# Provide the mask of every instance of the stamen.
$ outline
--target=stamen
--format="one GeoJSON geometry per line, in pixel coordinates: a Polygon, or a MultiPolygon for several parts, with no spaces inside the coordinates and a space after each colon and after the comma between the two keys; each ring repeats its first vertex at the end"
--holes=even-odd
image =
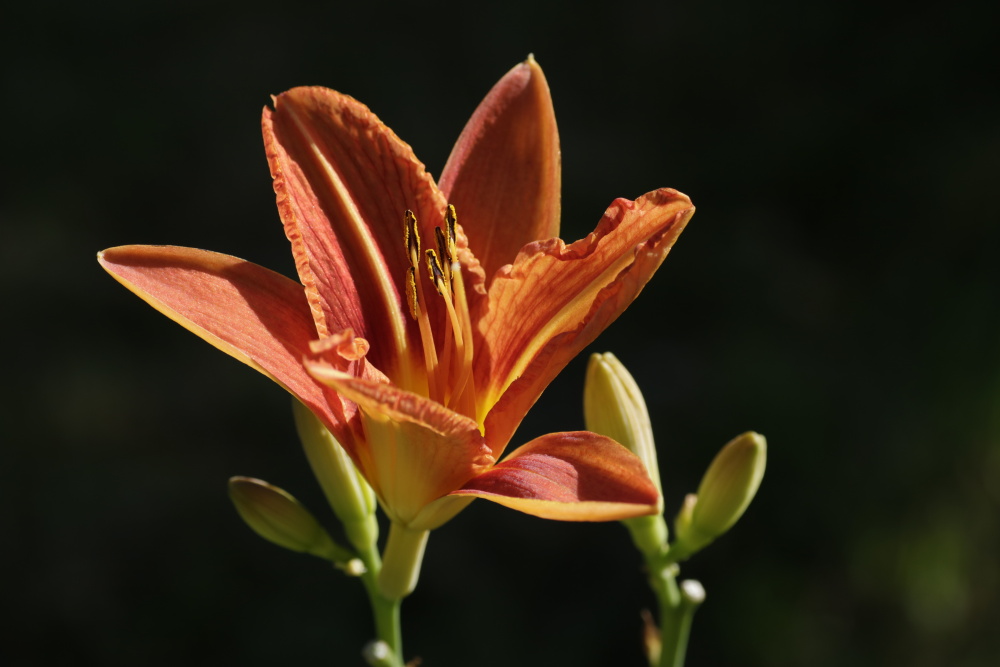
{"type": "Polygon", "coordinates": [[[444,275],[447,283],[450,284],[452,278],[451,267],[454,255],[450,250],[450,246],[444,232],[439,227],[435,227],[435,235],[438,249],[438,253],[442,259],[441,260],[444,275]]]}
{"type": "Polygon", "coordinates": [[[427,249],[426,253],[428,269],[428,275],[438,294],[444,296],[446,291],[448,291],[448,286],[446,277],[443,272],[436,253],[431,249],[427,249]]]}
{"type": "Polygon", "coordinates": [[[418,320],[425,362],[428,386],[429,397],[435,400],[440,401],[442,397],[439,392],[439,388],[437,383],[438,377],[438,360],[428,316],[426,311],[422,311],[418,320]]]}
{"type": "Polygon", "coordinates": [[[440,357],[436,346],[428,308],[420,302],[429,294],[428,287],[421,287],[418,266],[421,256],[421,247],[417,218],[410,209],[404,213],[404,240],[410,265],[407,272],[406,295],[411,316],[418,322],[423,352],[428,393],[429,397],[461,413],[476,418],[481,424],[483,416],[477,414],[475,382],[473,372],[473,330],[457,247],[457,216],[454,206],[449,205],[446,211],[444,228],[435,227],[435,249],[427,249],[423,252],[427,268],[427,278],[444,301],[447,318],[442,331],[444,338],[440,357]]]}
{"type": "MultiPolygon", "coordinates": [[[[472,416],[476,409],[475,394],[475,383],[472,369],[474,353],[472,335],[473,330],[460,265],[456,257],[452,264],[454,279],[452,283],[454,306],[459,321],[459,325],[456,331],[456,339],[460,331],[463,339],[461,346],[456,345],[456,352],[461,355],[461,372],[455,384],[456,391],[462,402],[460,410],[463,414],[472,416]]],[[[476,413],[475,417],[480,424],[485,415],[481,416],[476,413]]]]}
{"type": "Polygon", "coordinates": [[[453,261],[457,254],[456,249],[456,231],[457,215],[454,205],[449,205],[446,214],[446,219],[448,243],[448,256],[453,261]]]}
{"type": "Polygon", "coordinates": [[[457,213],[454,205],[448,204],[445,217],[447,232],[448,255],[451,260],[451,281],[452,297],[459,324],[456,330],[456,337],[461,331],[462,337],[462,345],[456,345],[456,353],[461,356],[458,362],[460,372],[455,383],[458,400],[460,404],[459,410],[464,414],[475,417],[482,424],[482,418],[476,413],[475,388],[475,381],[473,373],[473,329],[457,249],[457,213]]]}
{"type": "Polygon", "coordinates": [[[404,214],[404,240],[411,265],[407,271],[406,294],[411,316],[417,321],[419,329],[426,373],[428,395],[435,400],[441,400],[438,384],[438,359],[431,326],[426,308],[421,308],[420,303],[417,267],[420,255],[420,240],[416,217],[411,210],[406,210],[404,214]]]}
{"type": "MultiPolygon", "coordinates": [[[[444,300],[449,319],[447,331],[453,335],[446,341],[454,344],[446,349],[449,361],[453,358],[456,362],[454,368],[458,369],[459,376],[449,383],[448,389],[447,406],[452,407],[455,401],[461,397],[464,389],[468,374],[465,367],[464,361],[466,357],[466,342],[460,319],[456,311],[453,301],[449,297],[444,300]]],[[[453,368],[449,363],[449,376],[453,368]]]]}
{"type": "Polygon", "coordinates": [[[444,331],[445,337],[439,366],[441,377],[445,379],[445,386],[443,389],[442,404],[448,406],[451,399],[452,387],[452,383],[450,382],[452,361],[454,355],[454,328],[449,313],[449,326],[444,327],[444,331]]]}
{"type": "Polygon", "coordinates": [[[418,319],[419,309],[419,303],[416,288],[416,268],[412,266],[407,270],[406,289],[406,294],[411,316],[414,320],[418,319]]]}
{"type": "Polygon", "coordinates": [[[405,227],[404,234],[404,241],[410,261],[411,268],[418,265],[420,253],[420,238],[417,224],[417,220],[414,214],[411,210],[407,209],[404,214],[404,223],[405,227]]]}

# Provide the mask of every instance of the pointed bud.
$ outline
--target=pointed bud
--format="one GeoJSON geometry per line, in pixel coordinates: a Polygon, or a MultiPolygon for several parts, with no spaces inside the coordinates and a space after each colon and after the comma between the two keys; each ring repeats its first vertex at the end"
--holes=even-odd
{"type": "Polygon", "coordinates": [[[589,362],[585,381],[584,398],[585,423],[588,430],[616,440],[638,456],[659,493],[658,514],[622,521],[628,528],[637,547],[642,553],[650,556],[659,552],[667,542],[667,527],[662,515],[663,504],[657,457],[650,419],[645,401],[637,384],[629,372],[612,353],[592,354],[589,362]]]}
{"type": "Polygon", "coordinates": [[[658,491],[662,491],[661,487],[654,439],[647,407],[641,392],[633,377],[612,353],[596,354],[591,355],[587,370],[584,393],[584,413],[587,430],[610,437],[627,447],[641,459],[658,491]]]}
{"type": "Polygon", "coordinates": [[[336,544],[310,513],[293,497],[283,490],[258,479],[243,477],[234,477],[229,480],[229,495],[241,517],[251,529],[268,541],[296,552],[304,552],[332,561],[345,569],[354,557],[352,553],[336,544]]]}
{"type": "Polygon", "coordinates": [[[738,520],[752,500],[758,489],[765,471],[766,459],[766,441],[763,436],[753,432],[747,432],[729,442],[717,455],[704,475],[696,495],[688,495],[675,523],[679,549],[686,556],[702,548],[729,529],[738,520]]]}
{"type": "Polygon", "coordinates": [[[358,549],[363,551],[378,543],[378,526],[375,512],[377,505],[374,493],[345,450],[316,416],[300,402],[296,400],[292,402],[297,431],[312,469],[337,517],[342,521],[349,541],[358,549]]]}

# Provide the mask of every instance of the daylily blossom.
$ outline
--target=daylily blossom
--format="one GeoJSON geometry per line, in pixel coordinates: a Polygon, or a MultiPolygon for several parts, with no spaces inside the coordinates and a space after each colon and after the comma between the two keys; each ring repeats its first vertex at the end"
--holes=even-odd
{"type": "Polygon", "coordinates": [[[587,432],[554,433],[534,439],[500,460],[522,418],[556,374],[622,312],[648,282],[694,211],[687,196],[663,188],[632,201],[615,199],[590,235],[569,245],[558,239],[560,215],[560,162],[558,137],[547,84],[538,64],[531,58],[507,73],[482,102],[463,131],[437,184],[407,146],[358,101],[330,89],[303,86],[277,96],[263,114],[263,135],[281,219],[293,252],[300,282],[238,258],[202,250],[164,246],[122,246],[101,252],[100,263],[121,283],[176,322],[279,383],[309,408],[349,453],[392,521],[418,532],[438,527],[478,496],[541,517],[565,520],[614,520],[657,512],[658,494],[637,457],[610,438],[587,432]]]}

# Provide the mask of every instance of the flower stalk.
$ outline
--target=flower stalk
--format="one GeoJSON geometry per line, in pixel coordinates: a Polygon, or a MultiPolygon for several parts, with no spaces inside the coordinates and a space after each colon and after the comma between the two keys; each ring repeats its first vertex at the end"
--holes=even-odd
{"type": "Polygon", "coordinates": [[[664,572],[670,583],[665,582],[670,590],[659,597],[661,620],[661,652],[656,663],[651,663],[651,667],[682,667],[685,661],[687,648],[694,612],[705,599],[705,592],[700,582],[693,580],[682,581],[678,587],[673,574],[664,572]]]}
{"type": "Polygon", "coordinates": [[[763,476],[766,456],[766,443],[761,435],[749,432],[737,437],[723,448],[709,467],[696,494],[688,494],[675,524],[677,539],[668,546],[668,532],[662,512],[663,504],[656,448],[646,403],[633,377],[612,353],[593,354],[588,366],[584,392],[585,421],[589,429],[615,439],[639,457],[655,484],[660,497],[657,515],[632,518],[622,521],[645,562],[650,587],[658,601],[659,633],[657,637],[654,623],[647,619],[646,649],[650,667],[683,667],[694,612],[705,599],[704,587],[694,579],[677,583],[678,563],[705,546],[732,526],[744,512],[755,494],[763,476]]]}
{"type": "Polygon", "coordinates": [[[369,598],[369,602],[372,610],[377,639],[366,646],[363,654],[368,664],[374,667],[403,667],[403,654],[401,624],[401,598],[391,599],[381,593],[378,582],[382,566],[381,559],[376,548],[373,544],[369,549],[362,551],[359,555],[366,565],[366,571],[361,578],[369,598]]]}
{"type": "Polygon", "coordinates": [[[384,597],[391,600],[400,600],[410,594],[416,586],[429,533],[427,530],[414,530],[398,522],[392,522],[383,558],[382,566],[378,581],[379,590],[384,597]]]}

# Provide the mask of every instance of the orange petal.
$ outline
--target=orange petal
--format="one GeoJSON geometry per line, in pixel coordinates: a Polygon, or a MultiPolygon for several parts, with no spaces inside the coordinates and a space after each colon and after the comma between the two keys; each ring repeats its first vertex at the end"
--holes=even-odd
{"type": "Polygon", "coordinates": [[[609,521],[657,513],[658,493],[640,460],[623,446],[607,437],[588,432],[550,433],[525,444],[496,466],[471,480],[451,495],[480,497],[541,518],[571,521],[609,521]]]}
{"type": "Polygon", "coordinates": [[[499,267],[513,261],[521,247],[532,241],[559,236],[561,171],[558,133],[548,86],[539,64],[531,56],[527,61],[516,66],[494,86],[472,116],[455,145],[440,178],[440,188],[454,206],[469,238],[469,245],[485,269],[488,282],[499,267]]]}
{"type": "Polygon", "coordinates": [[[604,329],[633,301],[659,266],[695,210],[687,196],[670,188],[653,191],[633,202],[623,199],[614,200],[593,234],[568,246],[558,239],[530,244],[522,250],[514,264],[497,273],[488,293],[488,307],[479,325],[483,343],[477,343],[476,375],[478,386],[483,387],[483,406],[493,406],[485,421],[485,431],[494,455],[498,457],[524,415],[554,376],[604,329]]]}
{"type": "Polygon", "coordinates": [[[274,98],[274,112],[264,109],[262,127],[280,213],[321,336],[348,328],[372,343],[370,358],[375,365],[388,371],[407,348],[407,337],[418,335],[408,316],[403,287],[409,263],[405,254],[403,213],[411,208],[428,231],[443,221],[444,199],[412,150],[363,105],[350,97],[325,88],[297,87],[274,98]]]}
{"type": "Polygon", "coordinates": [[[100,264],[122,284],[159,311],[218,348],[276,381],[297,397],[335,430],[342,419],[333,413],[328,399],[333,395],[306,372],[301,360],[316,332],[301,285],[279,274],[244,260],[222,254],[188,248],[164,246],[120,246],[98,253],[100,264]]]}
{"type": "Polygon", "coordinates": [[[419,395],[404,391],[390,384],[371,381],[338,371],[332,365],[322,362],[306,361],[312,375],[358,405],[363,415],[366,445],[358,447],[356,459],[360,469],[382,501],[390,518],[409,525],[426,505],[455,489],[494,463],[475,421],[445,408],[439,404],[419,395]]]}

